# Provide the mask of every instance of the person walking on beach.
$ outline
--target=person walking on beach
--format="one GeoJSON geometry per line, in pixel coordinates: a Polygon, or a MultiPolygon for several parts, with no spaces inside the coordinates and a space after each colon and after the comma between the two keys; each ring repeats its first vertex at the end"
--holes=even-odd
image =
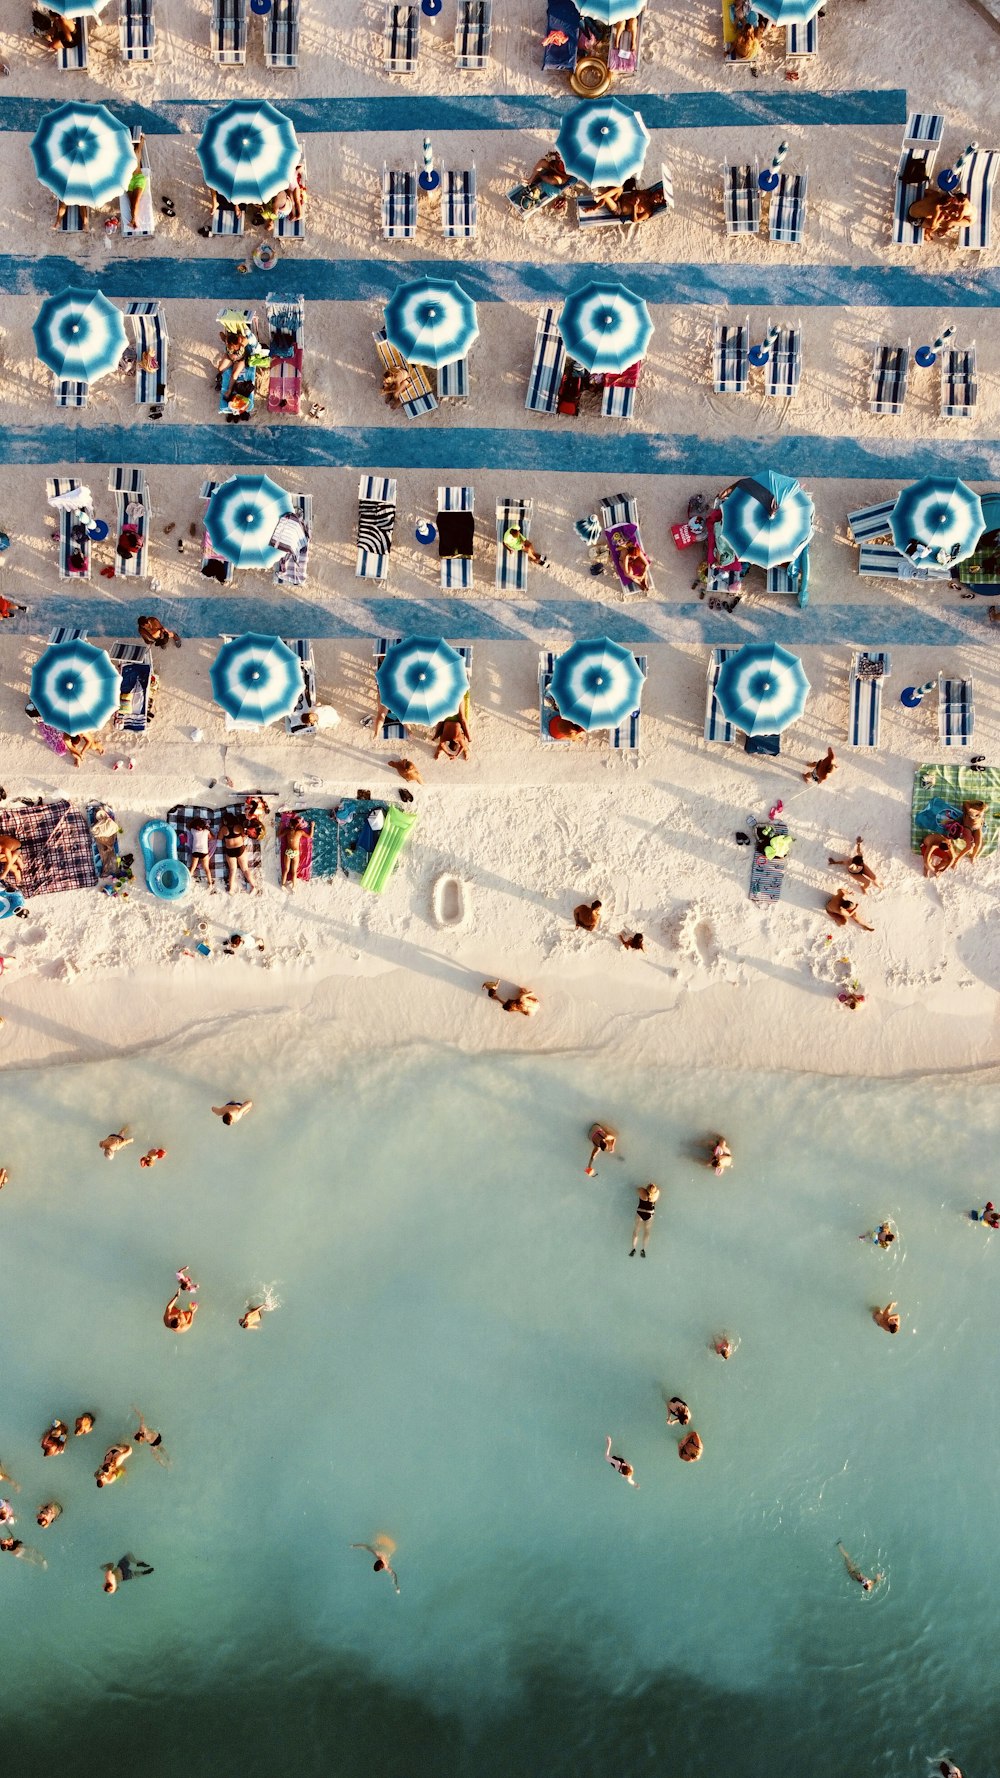
{"type": "Polygon", "coordinates": [[[839,767],[832,745],[822,758],[810,764],[802,775],[805,783],[814,782],[821,785],[839,767]]]}
{"type": "Polygon", "coordinates": [[[864,858],[862,848],[862,836],[858,835],[855,841],[852,855],[842,858],[828,856],[829,865],[842,868],[852,877],[860,893],[866,894],[871,887],[881,888],[875,873],[867,864],[864,858]]]}
{"type": "Polygon", "coordinates": [[[633,1231],[630,1257],[634,1257],[637,1244],[641,1234],[642,1240],[640,1256],[645,1258],[647,1244],[651,1234],[651,1227],[657,1201],[660,1195],[660,1187],[651,1182],[639,1187],[637,1208],[633,1231]]]}
{"type": "Polygon", "coordinates": [[[215,1106],[211,1108],[214,1114],[220,1117],[227,1127],[236,1123],[253,1108],[253,1101],[249,1099],[243,1102],[231,1101],[222,1106],[215,1106]]]}
{"type": "Polygon", "coordinates": [[[144,1577],[153,1573],[154,1569],[151,1565],[137,1558],[132,1553],[126,1553],[114,1564],[106,1564],[101,1568],[104,1575],[103,1590],[107,1593],[112,1594],[117,1591],[119,1585],[134,1578],[144,1577]]]}
{"type": "Polygon", "coordinates": [[[373,1566],[375,1573],[386,1573],[391,1580],[398,1597],[400,1590],[397,1575],[388,1558],[395,1552],[395,1544],[387,1537],[379,1536],[376,1545],[365,1543],[353,1543],[348,1547],[364,1550],[375,1558],[373,1566]]]}
{"type": "Polygon", "coordinates": [[[705,1164],[719,1177],[733,1165],[733,1156],[725,1137],[721,1135],[716,1135],[705,1164]]]}
{"type": "Polygon", "coordinates": [[[184,1308],[178,1307],[180,1291],[177,1291],[166,1307],[163,1316],[164,1326],[170,1331],[181,1333],[189,1331],[199,1307],[198,1302],[193,1302],[184,1308]]]}
{"type": "Polygon", "coordinates": [[[693,1428],[680,1442],[678,1446],[678,1457],[685,1462],[696,1462],[700,1460],[703,1454],[703,1442],[697,1432],[693,1428]]]}
{"type": "Polygon", "coordinates": [[[606,1439],[605,1460],[633,1487],[638,1489],[639,1485],[635,1478],[633,1466],[617,1455],[612,1452],[612,1440],[609,1434],[606,1439]]]}
{"type": "Polygon", "coordinates": [[[119,1132],[110,1134],[99,1142],[99,1146],[109,1161],[124,1147],[130,1145],[134,1142],[134,1138],[128,1134],[129,1126],[125,1124],[119,1132]]]}
{"type": "Polygon", "coordinates": [[[671,1397],[667,1403],[666,1422],[668,1426],[678,1424],[687,1427],[691,1418],[691,1412],[689,1406],[681,1397],[671,1397]]]}
{"type": "Polygon", "coordinates": [[[842,1543],[838,1540],[837,1547],[842,1556],[849,1575],[860,1585],[866,1594],[872,1592],[877,1585],[884,1581],[885,1577],[882,1572],[876,1572],[874,1577],[867,1577],[849,1555],[842,1543]]]}
{"type": "Polygon", "coordinates": [[[529,988],[519,987],[515,996],[503,1000],[498,992],[499,978],[483,982],[483,990],[491,999],[499,1002],[506,1013],[518,1012],[528,1017],[536,1015],[540,1003],[536,994],[529,988]]]}
{"type": "Polygon", "coordinates": [[[592,932],[596,931],[600,923],[602,903],[598,899],[589,904],[583,902],[574,908],[574,921],[577,928],[585,931],[592,932]]]}
{"type": "Polygon", "coordinates": [[[61,1419],[54,1419],[50,1426],[42,1436],[40,1441],[43,1455],[47,1457],[64,1453],[68,1436],[68,1429],[61,1419]]]}
{"type": "Polygon", "coordinates": [[[871,1310],[872,1318],[878,1327],[890,1334],[896,1334],[900,1331],[901,1323],[901,1317],[896,1311],[896,1301],[891,1301],[882,1308],[876,1307],[871,1310]]]}
{"type": "Polygon", "coordinates": [[[861,921],[858,910],[858,903],[842,890],[838,890],[825,902],[825,913],[840,927],[846,926],[850,920],[867,932],[873,932],[875,929],[861,921]]]}

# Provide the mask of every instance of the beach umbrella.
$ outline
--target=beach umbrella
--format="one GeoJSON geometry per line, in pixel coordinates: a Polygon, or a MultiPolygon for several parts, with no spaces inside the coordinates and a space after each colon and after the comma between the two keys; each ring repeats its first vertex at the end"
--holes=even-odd
{"type": "Polygon", "coordinates": [[[44,300],[32,327],[38,358],[60,379],[91,383],[115,369],[128,344],[122,315],[100,291],[69,288],[44,300]]]}
{"type": "Polygon", "coordinates": [[[607,638],[577,641],[556,659],[550,684],[550,693],[562,717],[588,731],[617,727],[638,707],[645,676],[632,653],[621,645],[607,638]]]}
{"type": "MultiPolygon", "coordinates": [[[[611,24],[635,17],[645,10],[646,0],[587,0],[585,11],[587,19],[595,19],[602,23],[611,24]]],[[[824,0],[817,0],[821,5],[824,0]]]]}
{"type": "Polygon", "coordinates": [[[914,542],[937,554],[942,561],[958,562],[972,554],[984,529],[984,516],[980,498],[961,480],[946,475],[926,477],[904,490],[898,497],[890,519],[891,532],[897,549],[904,551],[914,542]]]}
{"type": "Polygon", "coordinates": [[[107,653],[81,638],[50,644],[35,663],[31,675],[30,697],[41,721],[61,732],[75,734],[99,730],[117,710],[120,696],[120,674],[107,653]]]}
{"type": "Polygon", "coordinates": [[[387,304],[384,316],[387,342],[410,362],[437,367],[464,358],[479,334],[476,303],[457,281],[426,277],[402,284],[387,304]]]}
{"type": "Polygon", "coordinates": [[[649,345],[653,327],[646,302],[620,283],[601,283],[594,281],[569,294],[564,303],[558,324],[567,353],[590,372],[617,373],[625,370],[642,358],[649,345]]]}
{"type": "Polygon", "coordinates": [[[241,568],[264,569],[274,566],[281,553],[270,541],[280,519],[294,508],[290,495],[266,475],[237,474],[220,484],[208,502],[205,514],[205,528],[215,550],[226,560],[241,568]]]}
{"type": "Polygon", "coordinates": [[[807,23],[819,10],[825,0],[753,0],[753,5],[769,22],[782,26],[807,23]]]}
{"type": "Polygon", "coordinates": [[[247,632],[224,643],[209,670],[214,699],[227,716],[237,721],[263,726],[290,714],[303,692],[302,664],[292,649],[277,636],[247,632]]]}
{"type": "Polygon", "coordinates": [[[61,203],[98,207],[110,202],[125,190],[135,166],[135,154],[128,128],[103,105],[71,102],[44,114],[29,145],[38,178],[61,203]]]}
{"type": "Polygon", "coordinates": [[[768,470],[759,480],[749,477],[741,478],[722,501],[721,534],[740,561],[768,568],[793,561],[807,544],[813,532],[814,506],[812,499],[796,480],[768,470]],[[771,506],[775,501],[777,506],[772,515],[771,506]]]}
{"type": "Polygon", "coordinates": [[[430,726],[456,714],[469,690],[467,670],[461,656],[446,642],[438,638],[412,637],[389,646],[377,673],[379,696],[384,708],[399,722],[430,726]]]}
{"type": "Polygon", "coordinates": [[[108,0],[59,0],[59,5],[53,5],[51,9],[62,17],[70,19],[84,17],[97,18],[108,0]]]}
{"type": "Polygon", "coordinates": [[[564,117],[555,144],[568,173],[591,188],[616,186],[641,172],[650,138],[640,114],[615,99],[589,100],[575,107],[564,117]]]}
{"type": "Polygon", "coordinates": [[[232,102],[210,116],[198,144],[197,153],[207,185],[232,203],[262,203],[280,190],[293,185],[301,151],[291,119],[267,101],[246,100],[232,102]]]}
{"type": "Polygon", "coordinates": [[[810,687],[799,659],[780,645],[754,643],[743,645],[723,663],[716,686],[716,699],[725,721],[749,735],[778,733],[802,715],[810,687]]]}

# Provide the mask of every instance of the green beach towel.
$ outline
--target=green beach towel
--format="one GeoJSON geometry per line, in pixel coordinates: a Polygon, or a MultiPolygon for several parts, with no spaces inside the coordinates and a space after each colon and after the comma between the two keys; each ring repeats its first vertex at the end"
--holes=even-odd
{"type": "Polygon", "coordinates": [[[391,876],[400,855],[418,819],[417,811],[406,811],[392,805],[388,810],[384,824],[369,862],[361,880],[361,887],[380,894],[391,876]]]}
{"type": "Polygon", "coordinates": [[[920,852],[922,839],[927,832],[942,832],[941,817],[943,808],[954,809],[957,820],[961,819],[963,802],[982,801],[988,805],[983,827],[982,856],[996,852],[1000,843],[1000,767],[988,767],[978,771],[966,765],[919,765],[915,771],[911,812],[911,849],[920,852]]]}

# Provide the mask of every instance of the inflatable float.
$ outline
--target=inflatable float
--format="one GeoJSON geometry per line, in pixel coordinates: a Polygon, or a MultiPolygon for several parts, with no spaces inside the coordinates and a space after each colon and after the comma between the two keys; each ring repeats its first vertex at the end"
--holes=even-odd
{"type": "Polygon", "coordinates": [[[417,811],[404,811],[392,805],[388,810],[379,836],[361,880],[361,887],[380,894],[390,878],[402,851],[418,818],[417,811]]]}
{"type": "Polygon", "coordinates": [[[442,874],[434,883],[432,894],[432,911],[435,924],[441,928],[459,928],[466,924],[468,916],[468,906],[465,883],[453,874],[442,874]]]}
{"type": "Polygon", "coordinates": [[[144,824],[138,835],[138,843],[142,854],[148,890],[158,898],[171,900],[179,898],[190,890],[191,876],[188,866],[179,860],[177,833],[167,822],[154,820],[144,824]]]}

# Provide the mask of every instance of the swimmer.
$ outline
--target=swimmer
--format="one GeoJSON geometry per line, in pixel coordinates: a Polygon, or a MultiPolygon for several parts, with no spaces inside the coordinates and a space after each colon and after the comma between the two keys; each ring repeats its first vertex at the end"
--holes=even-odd
{"type": "Polygon", "coordinates": [[[0,1483],[7,1483],[15,1492],[20,1492],[20,1486],[5,1470],[1,1462],[0,1464],[0,1483]]]}
{"type": "Polygon", "coordinates": [[[191,1303],[187,1308],[178,1308],[180,1290],[172,1298],[166,1307],[163,1316],[163,1324],[169,1331],[182,1332],[189,1331],[199,1307],[197,1302],[191,1303]]]}
{"type": "Polygon", "coordinates": [[[110,1161],[120,1149],[131,1144],[135,1139],[128,1134],[129,1125],[125,1125],[119,1132],[110,1134],[99,1142],[99,1146],[104,1153],[106,1158],[110,1161]]]}
{"type": "Polygon", "coordinates": [[[175,1275],[178,1285],[180,1291],[191,1293],[197,1292],[199,1285],[190,1279],[188,1267],[184,1266],[177,1271],[175,1275]]]}
{"type": "Polygon", "coordinates": [[[873,1230],[869,1230],[858,1239],[868,1241],[884,1250],[888,1249],[897,1239],[897,1234],[892,1227],[887,1217],[873,1230]]]}
{"type": "Polygon", "coordinates": [[[712,1350],[724,1360],[730,1359],[735,1353],[740,1342],[727,1334],[721,1334],[712,1343],[712,1350]]]}
{"type": "Polygon", "coordinates": [[[147,1169],[155,1165],[159,1159],[165,1158],[166,1154],[165,1150],[161,1148],[152,1148],[144,1156],[140,1157],[139,1163],[142,1168],[147,1169]]]}
{"type": "Polygon", "coordinates": [[[960,1769],[955,1763],[948,1759],[943,1759],[938,1765],[937,1770],[941,1778],[964,1778],[960,1769]]]}
{"type": "Polygon", "coordinates": [[[689,1424],[691,1417],[691,1412],[686,1402],[682,1398],[671,1397],[667,1404],[667,1425],[673,1425],[678,1424],[684,1426],[689,1424]]]}
{"type": "Polygon", "coordinates": [[[126,1553],[114,1564],[106,1564],[101,1568],[104,1575],[103,1590],[107,1593],[115,1593],[119,1585],[134,1578],[151,1575],[155,1571],[151,1565],[138,1559],[132,1553],[126,1553]]]}
{"type": "Polygon", "coordinates": [[[169,1467],[169,1459],[162,1447],[162,1436],[160,1432],[148,1427],[140,1410],[134,1406],[130,1409],[137,1419],[138,1425],[132,1439],[136,1445],[144,1444],[149,1447],[155,1460],[163,1467],[169,1467]]]}
{"type": "Polygon", "coordinates": [[[612,1453],[612,1441],[609,1434],[606,1439],[605,1460],[632,1486],[638,1489],[639,1485],[635,1479],[633,1467],[618,1455],[612,1453]]]}
{"type": "Polygon", "coordinates": [[[700,1460],[703,1454],[703,1442],[697,1432],[692,1429],[678,1445],[678,1455],[681,1460],[687,1462],[696,1462],[700,1460]]]}
{"type": "Polygon", "coordinates": [[[646,1257],[646,1246],[651,1233],[651,1225],[655,1211],[656,1203],[660,1195],[660,1187],[651,1182],[639,1188],[637,1211],[633,1229],[630,1257],[635,1255],[636,1247],[641,1234],[642,1240],[640,1256],[646,1257]]]}
{"type": "Polygon", "coordinates": [[[392,1581],[397,1596],[401,1593],[396,1573],[387,1558],[394,1552],[395,1546],[390,1539],[380,1538],[375,1546],[364,1543],[353,1543],[348,1547],[365,1550],[375,1558],[373,1568],[376,1573],[385,1572],[392,1581]]]}
{"type": "Polygon", "coordinates": [[[997,1211],[992,1201],[988,1201],[979,1216],[979,1221],[992,1229],[1000,1229],[1000,1215],[997,1211]]]}
{"type": "Polygon", "coordinates": [[[12,1503],[7,1498],[0,1498],[0,1524],[8,1525],[12,1525],[16,1523],[16,1516],[14,1512],[12,1503]]]}
{"type": "Polygon", "coordinates": [[[96,1484],[100,1488],[114,1484],[122,1476],[125,1464],[132,1455],[132,1445],[128,1443],[109,1447],[99,1468],[94,1472],[96,1484]]]}
{"type": "Polygon", "coordinates": [[[21,1540],[11,1537],[9,1538],[0,1538],[0,1550],[37,1565],[46,1568],[48,1563],[41,1554],[25,1545],[21,1540]]]}
{"type": "Polygon", "coordinates": [[[53,1455],[64,1453],[69,1430],[60,1419],[55,1419],[40,1440],[43,1455],[47,1457],[53,1455]]]}
{"type": "Polygon", "coordinates": [[[92,1412],[88,1411],[77,1417],[74,1427],[74,1437],[85,1436],[94,1430],[95,1422],[95,1416],[92,1412]]]}
{"type": "Polygon", "coordinates": [[[895,1301],[891,1301],[883,1308],[874,1307],[871,1312],[872,1318],[878,1326],[888,1333],[895,1334],[899,1332],[901,1325],[901,1317],[896,1311],[895,1301]]]}
{"type": "Polygon", "coordinates": [[[245,1330],[252,1331],[260,1328],[263,1315],[280,1308],[281,1302],[272,1285],[263,1290],[261,1302],[253,1304],[248,1302],[244,1315],[239,1318],[239,1326],[245,1330]]]}
{"type": "Polygon", "coordinates": [[[868,1594],[885,1579],[884,1573],[878,1571],[874,1577],[867,1577],[854,1562],[839,1539],[836,1546],[841,1553],[850,1576],[861,1585],[863,1591],[868,1594]]]}
{"type": "Polygon", "coordinates": [[[9,1177],[9,1173],[7,1167],[0,1167],[0,1190],[8,1183],[9,1177]]]}
{"type": "Polygon", "coordinates": [[[40,1528],[49,1528],[56,1518],[62,1514],[63,1508],[56,1502],[52,1501],[42,1505],[38,1510],[36,1517],[36,1522],[40,1528]]]}
{"type": "Polygon", "coordinates": [[[717,1135],[712,1145],[706,1165],[713,1170],[716,1175],[720,1176],[733,1165],[732,1153],[724,1136],[717,1135]]]}
{"type": "Polygon", "coordinates": [[[616,1151],[617,1133],[610,1126],[594,1123],[587,1134],[592,1146],[585,1172],[586,1176],[595,1176],[595,1169],[593,1163],[599,1153],[610,1155],[616,1151]]]}
{"type": "Polygon", "coordinates": [[[222,1106],[211,1108],[214,1114],[220,1117],[227,1127],[236,1123],[253,1108],[253,1101],[249,1099],[243,1102],[231,1101],[222,1106]]]}

